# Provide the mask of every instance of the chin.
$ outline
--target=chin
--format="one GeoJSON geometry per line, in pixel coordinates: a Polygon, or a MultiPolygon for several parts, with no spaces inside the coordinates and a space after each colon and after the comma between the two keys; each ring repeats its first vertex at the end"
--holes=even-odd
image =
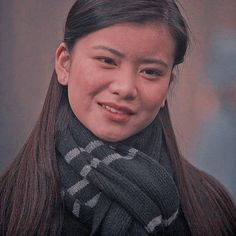
{"type": "Polygon", "coordinates": [[[110,137],[104,136],[99,138],[107,142],[119,142],[125,139],[126,138],[120,137],[115,137],[117,136],[113,137],[109,136],[110,137]]]}
{"type": "Polygon", "coordinates": [[[119,142],[123,140],[124,140],[130,136],[129,134],[129,136],[127,135],[128,136],[118,134],[110,133],[108,134],[95,134],[97,137],[104,141],[109,142],[119,142]]]}

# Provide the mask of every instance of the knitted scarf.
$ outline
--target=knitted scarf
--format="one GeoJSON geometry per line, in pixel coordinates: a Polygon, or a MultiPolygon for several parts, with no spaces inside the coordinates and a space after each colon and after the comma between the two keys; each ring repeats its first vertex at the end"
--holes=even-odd
{"type": "Polygon", "coordinates": [[[179,198],[176,186],[172,178],[170,165],[159,119],[157,117],[146,129],[124,141],[117,143],[111,143],[100,140],[81,124],[75,116],[71,113],[68,126],[60,131],[57,136],[57,141],[56,148],[58,156],[58,163],[61,180],[62,191],[66,208],[74,214],[83,225],[91,228],[91,235],[117,236],[134,235],[158,235],[168,226],[174,221],[178,214],[179,202],[179,198]]]}

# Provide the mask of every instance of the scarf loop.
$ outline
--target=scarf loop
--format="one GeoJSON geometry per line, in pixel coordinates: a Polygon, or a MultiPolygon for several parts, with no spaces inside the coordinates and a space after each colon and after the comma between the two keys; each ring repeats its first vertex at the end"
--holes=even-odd
{"type": "Polygon", "coordinates": [[[179,203],[179,198],[177,188],[171,175],[169,159],[165,149],[160,121],[156,118],[149,126],[139,133],[124,141],[117,143],[111,143],[100,140],[95,136],[85,127],[80,122],[74,115],[71,115],[68,126],[59,132],[57,136],[56,149],[58,156],[58,164],[65,206],[78,218],[81,223],[91,228],[91,235],[117,236],[134,235],[158,235],[177,218],[179,203]]]}

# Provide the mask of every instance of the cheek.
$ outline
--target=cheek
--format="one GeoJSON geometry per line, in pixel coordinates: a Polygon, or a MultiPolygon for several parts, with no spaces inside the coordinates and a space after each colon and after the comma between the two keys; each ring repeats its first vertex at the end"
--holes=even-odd
{"type": "Polygon", "coordinates": [[[71,69],[69,77],[68,88],[71,93],[76,93],[80,94],[80,93],[84,94],[88,93],[92,90],[95,89],[97,83],[96,82],[96,74],[91,68],[90,70],[88,66],[81,64],[83,65],[77,64],[79,65],[74,65],[74,68],[71,69]]]}
{"type": "Polygon", "coordinates": [[[158,111],[161,106],[167,95],[168,91],[168,84],[165,84],[161,86],[160,85],[156,86],[153,86],[148,89],[146,89],[143,93],[142,99],[145,107],[146,107],[146,110],[151,111],[158,111]]]}
{"type": "Polygon", "coordinates": [[[72,65],[69,76],[69,83],[70,83],[77,87],[78,86],[82,86],[87,87],[83,84],[88,84],[88,85],[93,83],[94,77],[94,73],[93,69],[88,66],[88,64],[80,62],[77,63],[72,65]]]}
{"type": "Polygon", "coordinates": [[[76,105],[73,103],[82,103],[82,105],[86,105],[88,106],[92,99],[98,94],[108,87],[109,82],[108,78],[101,73],[97,68],[91,66],[87,66],[90,64],[85,62],[83,63],[74,64],[72,68],[71,69],[69,76],[68,89],[68,94],[71,105],[72,106],[76,105]]]}

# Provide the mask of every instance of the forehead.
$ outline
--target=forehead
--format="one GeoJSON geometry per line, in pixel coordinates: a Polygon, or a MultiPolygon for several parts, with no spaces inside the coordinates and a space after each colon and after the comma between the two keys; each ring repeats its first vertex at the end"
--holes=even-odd
{"type": "Polygon", "coordinates": [[[143,24],[125,23],[121,23],[123,24],[118,24],[101,29],[91,33],[78,40],[75,46],[75,50],[78,46],[82,50],[93,48],[98,45],[103,45],[121,50],[123,52],[128,55],[135,54],[147,54],[150,56],[163,53],[173,57],[175,48],[175,43],[168,26],[164,24],[150,23],[143,24]]]}

